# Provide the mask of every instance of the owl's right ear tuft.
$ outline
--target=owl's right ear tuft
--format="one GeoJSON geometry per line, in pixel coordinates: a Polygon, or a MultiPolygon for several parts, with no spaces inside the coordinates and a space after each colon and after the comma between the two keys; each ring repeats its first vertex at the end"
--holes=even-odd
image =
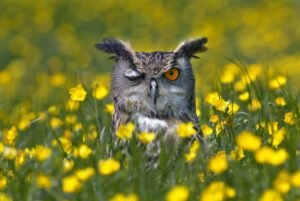
{"type": "Polygon", "coordinates": [[[205,37],[201,37],[193,40],[182,42],[184,43],[179,44],[175,51],[174,52],[177,57],[185,56],[189,58],[193,57],[197,57],[194,54],[198,52],[201,52],[206,51],[207,47],[206,49],[205,45],[207,41],[207,38],[205,37]]]}
{"type": "Polygon", "coordinates": [[[105,51],[105,52],[114,54],[116,55],[110,58],[116,58],[117,60],[121,58],[125,59],[132,63],[135,63],[137,59],[135,55],[135,52],[133,48],[127,43],[117,39],[113,38],[104,38],[103,41],[103,43],[99,43],[94,46],[100,50],[105,51]]]}

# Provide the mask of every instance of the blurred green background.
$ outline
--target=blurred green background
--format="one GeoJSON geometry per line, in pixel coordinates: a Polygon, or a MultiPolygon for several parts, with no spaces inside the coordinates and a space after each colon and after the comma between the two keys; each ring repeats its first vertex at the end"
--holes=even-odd
{"type": "MultiPolygon", "coordinates": [[[[191,200],[199,197],[212,181],[222,181],[236,190],[237,194],[233,200],[258,200],[276,181],[278,172],[285,170],[292,174],[299,169],[299,120],[295,120],[299,113],[300,67],[300,0],[208,0],[204,1],[189,0],[138,1],[128,0],[0,0],[0,192],[0,201],[5,194],[15,200],[90,200],[109,199],[118,193],[135,193],[143,200],[163,200],[165,194],[175,185],[181,183],[189,187],[191,200]],[[182,144],[184,148],[179,159],[173,146],[165,155],[166,142],[163,145],[158,168],[151,168],[145,156],[145,147],[136,145],[135,136],[129,142],[128,151],[118,148],[123,142],[116,138],[110,131],[112,109],[107,109],[111,101],[108,97],[96,99],[92,97],[92,87],[98,83],[110,88],[110,74],[114,61],[108,59],[109,55],[97,50],[94,45],[106,37],[115,37],[130,42],[137,51],[149,52],[163,50],[174,50],[181,41],[201,36],[208,36],[208,51],[198,55],[200,59],[192,59],[196,80],[197,108],[201,114],[199,118],[201,126],[206,125],[208,129],[216,131],[208,142],[208,153],[226,153],[228,157],[237,150],[235,140],[236,135],[246,129],[262,137],[264,146],[271,146],[274,128],[270,129],[270,125],[276,125],[276,131],[286,127],[286,136],[279,148],[288,151],[290,159],[284,158],[285,163],[278,166],[257,163],[252,153],[245,152],[245,158],[240,162],[229,159],[228,170],[217,176],[208,169],[208,156],[199,153],[193,164],[186,163],[183,154],[188,153],[189,147],[182,144]],[[116,158],[122,166],[118,173],[107,177],[98,173],[83,185],[80,193],[69,194],[63,191],[63,179],[74,174],[82,168],[93,167],[96,171],[98,161],[109,157],[116,158]],[[227,100],[230,108],[239,103],[239,113],[235,115],[218,111],[205,102],[208,92],[215,92],[223,104],[227,100]],[[70,102],[69,90],[81,83],[87,92],[87,97],[84,102],[70,102]],[[52,183],[50,188],[40,189],[36,183],[37,177],[40,173],[48,175],[52,183]],[[89,146],[90,158],[78,157],[78,149],[82,144],[89,146]],[[38,147],[43,148],[52,154],[43,162],[36,159],[32,153],[44,155],[38,147]],[[250,73],[248,77],[242,73],[231,62],[243,63],[250,73]],[[64,171],[65,158],[75,162],[69,171],[64,171]],[[212,123],[209,119],[213,115],[219,115],[221,121],[212,123]],[[4,142],[8,135],[13,143],[4,142]],[[280,84],[278,80],[278,75],[285,83],[280,84]],[[269,79],[277,87],[270,87],[269,79]],[[12,158],[8,158],[9,153],[16,154],[12,158]],[[281,105],[276,102],[281,97],[281,105]],[[238,84],[244,88],[237,89],[238,84]],[[247,98],[240,99],[246,94],[247,98]],[[202,172],[205,178],[201,179],[202,172]]],[[[299,194],[299,189],[293,187],[289,193],[283,195],[285,199],[294,201],[299,194]]],[[[288,182],[285,176],[282,183],[288,182]]]]}
{"type": "Polygon", "coordinates": [[[271,75],[278,72],[287,76],[294,86],[299,85],[300,67],[300,1],[294,0],[278,0],[274,1],[264,0],[241,1],[233,0],[188,1],[182,0],[173,1],[121,0],[117,1],[107,0],[89,0],[85,1],[75,0],[0,0],[0,93],[1,101],[0,110],[10,112],[12,107],[21,101],[29,101],[37,109],[56,103],[69,95],[65,91],[79,82],[90,87],[93,80],[97,80],[109,87],[110,83],[110,72],[114,62],[107,59],[108,55],[98,51],[93,45],[106,37],[115,37],[131,42],[132,46],[138,51],[174,50],[182,40],[203,36],[208,37],[208,51],[200,56],[201,60],[192,60],[197,79],[197,93],[207,92],[211,87],[208,83],[221,73],[221,69],[231,61],[239,58],[246,64],[260,64],[266,69],[265,73],[271,75]]]}

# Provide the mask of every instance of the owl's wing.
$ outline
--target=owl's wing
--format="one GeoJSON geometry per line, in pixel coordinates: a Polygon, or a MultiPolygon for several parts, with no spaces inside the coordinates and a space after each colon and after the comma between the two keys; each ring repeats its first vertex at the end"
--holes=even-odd
{"type": "Polygon", "coordinates": [[[179,119],[184,122],[193,122],[194,124],[194,129],[196,129],[197,133],[197,134],[192,136],[191,139],[192,141],[197,140],[201,143],[204,148],[205,146],[204,136],[202,131],[200,127],[198,117],[196,113],[195,103],[195,99],[194,96],[193,96],[188,103],[188,111],[182,115],[179,116],[179,119]]]}
{"type": "Polygon", "coordinates": [[[118,127],[122,124],[127,124],[129,120],[129,119],[128,115],[122,112],[117,109],[115,109],[113,114],[112,123],[112,130],[115,132],[118,127]]]}
{"type": "MultiPolygon", "coordinates": [[[[195,95],[193,93],[188,99],[187,97],[185,104],[187,105],[183,108],[185,108],[185,110],[180,112],[178,116],[181,121],[186,122],[192,122],[195,124],[193,125],[198,125],[199,123],[198,117],[196,113],[195,95]]],[[[179,107],[181,107],[180,105],[179,107]]]]}

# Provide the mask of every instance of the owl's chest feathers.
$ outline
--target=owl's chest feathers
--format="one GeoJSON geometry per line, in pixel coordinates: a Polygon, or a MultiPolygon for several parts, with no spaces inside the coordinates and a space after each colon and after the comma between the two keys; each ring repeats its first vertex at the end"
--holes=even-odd
{"type": "Polygon", "coordinates": [[[178,120],[173,119],[169,120],[165,120],[154,118],[147,117],[143,115],[139,114],[136,114],[134,118],[138,127],[138,128],[140,131],[153,132],[161,132],[165,134],[173,133],[177,130],[179,122],[178,120]]]}

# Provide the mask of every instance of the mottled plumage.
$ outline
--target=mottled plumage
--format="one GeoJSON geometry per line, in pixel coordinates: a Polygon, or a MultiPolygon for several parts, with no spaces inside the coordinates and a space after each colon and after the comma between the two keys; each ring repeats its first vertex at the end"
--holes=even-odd
{"type": "Polygon", "coordinates": [[[173,51],[164,52],[160,51],[147,53],[143,52],[136,52],[131,48],[129,44],[117,39],[109,38],[111,39],[104,39],[102,43],[96,45],[97,48],[106,52],[114,54],[113,58],[115,58],[117,62],[113,69],[111,87],[111,96],[114,102],[115,108],[113,116],[113,130],[117,129],[121,124],[125,124],[131,121],[135,122],[139,131],[163,131],[167,133],[174,133],[177,126],[180,122],[193,122],[196,126],[198,123],[195,106],[195,81],[190,60],[192,57],[196,57],[194,53],[205,51],[206,47],[203,45],[207,42],[207,38],[200,38],[182,43],[173,51]],[[165,73],[171,69],[172,76],[174,67],[179,74],[177,78],[173,80],[167,78],[165,73]]]}

